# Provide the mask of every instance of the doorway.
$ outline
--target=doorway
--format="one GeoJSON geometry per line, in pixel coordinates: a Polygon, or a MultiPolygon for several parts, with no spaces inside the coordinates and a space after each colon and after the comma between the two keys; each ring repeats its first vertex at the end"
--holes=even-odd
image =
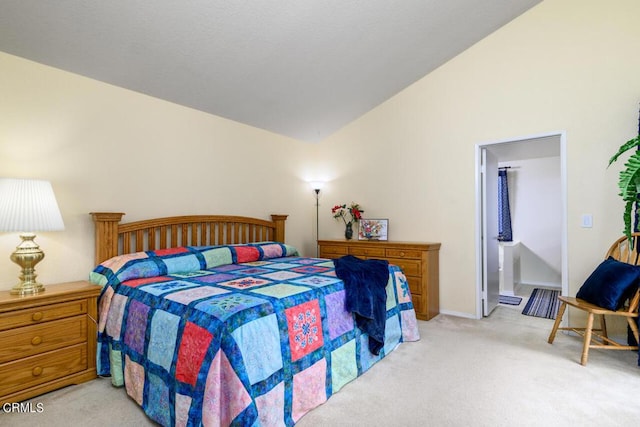
{"type": "Polygon", "coordinates": [[[566,137],[564,132],[550,133],[485,143],[476,145],[476,239],[477,291],[476,318],[487,317],[498,304],[498,294],[517,295],[520,289],[530,288],[520,284],[558,287],[565,296],[568,292],[567,261],[566,137]],[[514,196],[510,204],[514,213],[514,243],[518,246],[520,255],[525,257],[520,262],[521,283],[507,291],[497,279],[499,270],[498,241],[494,226],[497,222],[495,191],[498,178],[497,167],[510,167],[509,179],[514,183],[508,185],[514,196]],[[538,203],[537,207],[544,205],[544,214],[534,213],[536,206],[527,206],[527,203],[538,203]],[[554,203],[548,203],[543,199],[549,194],[555,194],[558,200],[554,203]],[[545,225],[545,217],[554,223],[545,225]],[[536,182],[549,177],[549,182],[536,182]],[[536,184],[524,185],[532,182],[536,184]]]}

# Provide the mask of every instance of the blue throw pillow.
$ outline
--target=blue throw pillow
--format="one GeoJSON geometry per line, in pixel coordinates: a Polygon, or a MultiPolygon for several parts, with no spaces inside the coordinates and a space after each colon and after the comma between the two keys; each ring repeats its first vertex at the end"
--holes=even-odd
{"type": "Polygon", "coordinates": [[[599,265],[596,269],[587,279],[577,293],[576,297],[603,308],[611,310],[616,310],[621,307],[632,291],[636,289],[640,275],[640,267],[620,261],[610,257],[599,265]]]}

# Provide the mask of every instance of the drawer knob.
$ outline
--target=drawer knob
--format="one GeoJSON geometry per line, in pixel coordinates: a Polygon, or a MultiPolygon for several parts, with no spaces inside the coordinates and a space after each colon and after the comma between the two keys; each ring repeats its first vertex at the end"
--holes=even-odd
{"type": "Polygon", "coordinates": [[[40,367],[34,367],[32,371],[32,375],[34,376],[38,376],[42,374],[43,369],[40,367]]]}
{"type": "Polygon", "coordinates": [[[42,338],[39,336],[34,336],[31,341],[32,345],[38,345],[42,343],[42,338]]]}
{"type": "Polygon", "coordinates": [[[43,316],[42,312],[35,312],[37,313],[33,313],[32,318],[33,321],[38,321],[42,320],[43,316]]]}
{"type": "Polygon", "coordinates": [[[405,256],[405,252],[403,251],[401,251],[400,254],[400,256],[404,257],[405,256]]]}

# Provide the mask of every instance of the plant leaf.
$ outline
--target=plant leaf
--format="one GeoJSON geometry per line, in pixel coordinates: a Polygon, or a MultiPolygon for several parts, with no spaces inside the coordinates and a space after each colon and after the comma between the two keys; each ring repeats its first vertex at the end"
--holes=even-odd
{"type": "Polygon", "coordinates": [[[620,194],[624,201],[634,201],[638,198],[637,196],[638,192],[637,183],[640,182],[640,151],[636,151],[627,161],[624,169],[620,171],[618,185],[620,190],[620,194]]]}
{"type": "Polygon", "coordinates": [[[631,238],[631,219],[633,206],[633,202],[630,201],[625,203],[625,209],[623,214],[623,218],[625,227],[623,231],[624,235],[626,236],[628,241],[630,245],[630,249],[633,250],[633,241],[631,238]]]}
{"type": "Polygon", "coordinates": [[[620,155],[621,155],[630,149],[634,147],[640,146],[640,135],[636,137],[626,142],[626,143],[619,147],[618,152],[611,157],[610,159],[607,167],[609,166],[618,159],[620,155]]]}
{"type": "MultiPolygon", "coordinates": [[[[619,194],[625,203],[625,209],[623,214],[624,226],[624,233],[632,247],[633,243],[631,239],[632,227],[632,215],[634,203],[640,200],[638,196],[638,188],[640,184],[640,151],[635,151],[627,161],[624,169],[620,171],[618,184],[620,192],[619,194]]],[[[631,140],[626,145],[635,140],[631,140]]]]}

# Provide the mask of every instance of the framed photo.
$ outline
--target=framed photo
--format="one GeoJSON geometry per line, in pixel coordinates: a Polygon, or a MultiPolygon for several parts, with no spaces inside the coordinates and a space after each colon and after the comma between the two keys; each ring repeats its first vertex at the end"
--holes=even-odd
{"type": "Polygon", "coordinates": [[[384,241],[388,240],[388,219],[362,219],[359,221],[358,236],[358,240],[379,240],[384,241]]]}

